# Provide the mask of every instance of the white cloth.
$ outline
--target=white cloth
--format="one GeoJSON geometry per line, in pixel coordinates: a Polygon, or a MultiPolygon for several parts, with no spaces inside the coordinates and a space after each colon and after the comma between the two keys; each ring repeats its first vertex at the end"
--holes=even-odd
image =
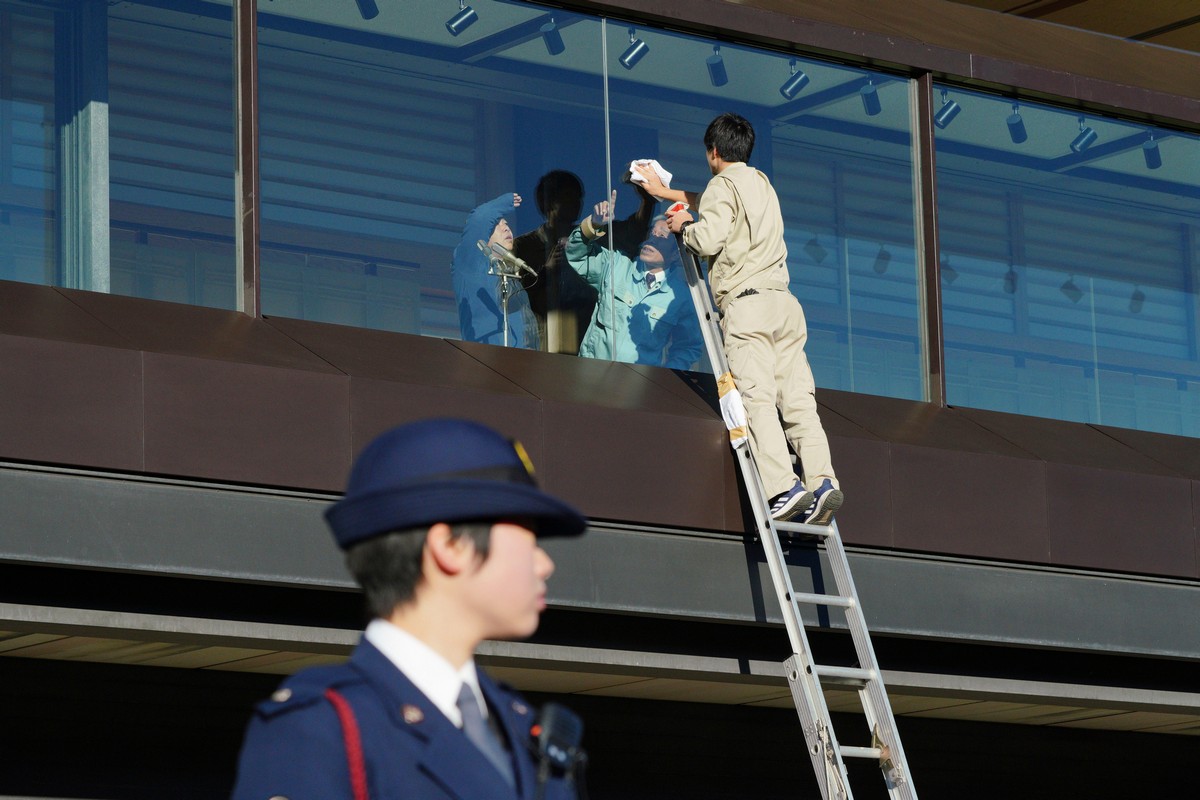
{"type": "Polygon", "coordinates": [[[741,395],[729,373],[718,377],[719,402],[723,419],[730,433],[731,444],[735,449],[747,442],[748,430],[746,413],[741,395]]]}
{"type": "Polygon", "coordinates": [[[485,720],[487,716],[486,704],[483,700],[474,662],[469,660],[461,669],[457,669],[423,642],[409,633],[382,619],[375,619],[368,624],[364,636],[417,686],[419,690],[457,727],[462,727],[464,721],[457,702],[463,683],[471,687],[485,720]]]}
{"type": "Polygon", "coordinates": [[[630,179],[636,183],[645,183],[645,178],[635,169],[639,166],[652,168],[657,174],[665,186],[669,188],[673,175],[663,167],[657,160],[651,159],[636,159],[630,163],[630,179]]]}

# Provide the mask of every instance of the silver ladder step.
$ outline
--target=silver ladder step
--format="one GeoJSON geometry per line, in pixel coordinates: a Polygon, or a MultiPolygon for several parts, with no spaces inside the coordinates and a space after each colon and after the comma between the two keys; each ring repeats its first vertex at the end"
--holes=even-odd
{"type": "MultiPolygon", "coordinates": [[[[891,800],[917,800],[917,795],[850,570],[836,521],[827,526],[772,521],[765,492],[746,438],[734,447],[735,457],[745,482],[755,520],[792,648],[792,656],[783,664],[823,800],[853,800],[845,757],[877,761],[891,800]],[[801,616],[801,605],[843,608],[858,662],[858,667],[816,665],[801,616]],[[794,591],[780,534],[792,539],[809,539],[824,549],[837,586],[835,595],[794,591]],[[850,687],[857,690],[871,746],[851,746],[839,744],[824,695],[824,685],[850,687]]],[[[682,261],[708,355],[719,385],[732,385],[721,339],[718,316],[696,259],[677,234],[682,261]]]]}

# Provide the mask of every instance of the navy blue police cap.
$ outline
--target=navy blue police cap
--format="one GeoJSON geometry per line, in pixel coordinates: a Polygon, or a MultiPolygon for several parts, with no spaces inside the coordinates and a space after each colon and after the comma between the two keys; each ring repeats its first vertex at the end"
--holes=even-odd
{"type": "Polygon", "coordinates": [[[440,522],[533,518],[538,537],[580,535],[587,523],[578,510],[538,489],[531,463],[520,444],[479,423],[458,419],[431,419],[396,427],[378,436],[360,453],[352,468],[345,496],[324,513],[340,548],[345,549],[360,541],[396,530],[421,527],[440,522]]]}

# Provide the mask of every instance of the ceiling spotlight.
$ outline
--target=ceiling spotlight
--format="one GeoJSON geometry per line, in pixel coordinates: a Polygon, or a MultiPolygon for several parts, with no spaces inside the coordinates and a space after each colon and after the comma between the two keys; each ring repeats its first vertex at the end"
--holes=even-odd
{"type": "Polygon", "coordinates": [[[1073,303],[1078,303],[1083,296],[1083,292],[1075,283],[1072,276],[1060,286],[1060,290],[1065,297],[1073,303]]]}
{"type": "Polygon", "coordinates": [[[719,87],[725,85],[728,81],[727,72],[720,51],[720,45],[715,45],[713,49],[713,54],[706,58],[706,63],[710,77],[711,82],[714,87],[719,87]]]}
{"type": "Polygon", "coordinates": [[[379,10],[376,4],[375,0],[356,0],[360,15],[365,20],[369,20],[374,18],[379,15],[379,10]]]}
{"type": "Polygon", "coordinates": [[[1142,152],[1145,162],[1147,168],[1152,170],[1160,168],[1163,165],[1158,143],[1154,138],[1153,132],[1151,132],[1147,141],[1142,144],[1142,152]]]}
{"type": "Polygon", "coordinates": [[[793,99],[809,82],[809,78],[803,71],[798,68],[796,59],[791,59],[789,63],[791,72],[790,76],[781,86],[779,90],[782,96],[789,100],[793,99]]]}
{"type": "Polygon", "coordinates": [[[1143,293],[1137,285],[1131,295],[1128,308],[1130,312],[1136,314],[1141,313],[1146,298],[1144,292],[1143,293]]]}
{"type": "Polygon", "coordinates": [[[818,239],[814,236],[806,243],[803,249],[814,262],[819,263],[823,263],[828,254],[826,249],[819,243],[818,239]]]}
{"type": "Polygon", "coordinates": [[[632,70],[635,65],[649,52],[649,48],[646,43],[635,35],[635,28],[629,27],[629,37],[630,45],[619,58],[619,63],[628,70],[632,70]]]}
{"type": "Polygon", "coordinates": [[[540,27],[540,33],[549,54],[555,57],[565,51],[565,45],[558,27],[553,17],[540,27]]]}
{"type": "Polygon", "coordinates": [[[940,129],[945,129],[961,111],[961,107],[956,101],[948,99],[948,92],[944,88],[941,92],[942,101],[943,105],[934,116],[934,124],[940,129]]]}
{"type": "Polygon", "coordinates": [[[466,0],[459,0],[459,11],[444,24],[451,35],[456,37],[478,20],[478,16],[474,9],[466,5],[466,0]]]}
{"type": "Polygon", "coordinates": [[[1015,294],[1017,283],[1017,275],[1013,267],[1010,264],[1009,268],[1004,277],[1003,288],[1004,292],[1010,294],[1015,294]]]}
{"type": "Polygon", "coordinates": [[[869,78],[867,84],[861,87],[859,91],[864,110],[867,116],[873,116],[878,115],[881,111],[881,104],[877,92],[877,88],[873,83],[873,79],[869,78]]]}
{"type": "Polygon", "coordinates": [[[1019,112],[1019,105],[1013,102],[1012,107],[1013,113],[1007,117],[1006,122],[1010,138],[1014,144],[1020,144],[1026,141],[1028,137],[1023,119],[1019,112]]]}
{"type": "Polygon", "coordinates": [[[1089,147],[1097,140],[1098,136],[1094,129],[1085,125],[1085,119],[1082,115],[1079,119],[1079,133],[1071,143],[1069,148],[1076,153],[1081,153],[1089,147]]]}
{"type": "Polygon", "coordinates": [[[881,245],[873,264],[873,269],[876,274],[881,275],[885,274],[888,269],[892,255],[881,245]]]}
{"type": "Polygon", "coordinates": [[[958,271],[952,267],[948,256],[944,256],[941,260],[939,269],[942,279],[947,283],[951,283],[955,282],[958,276],[958,271]]]}

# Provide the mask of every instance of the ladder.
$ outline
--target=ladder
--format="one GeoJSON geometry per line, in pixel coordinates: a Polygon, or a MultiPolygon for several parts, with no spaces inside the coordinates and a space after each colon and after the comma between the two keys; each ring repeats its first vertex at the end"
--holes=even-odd
{"type": "MultiPolygon", "coordinates": [[[[860,604],[836,521],[827,526],[772,521],[768,500],[746,436],[732,436],[735,457],[746,485],[755,520],[792,647],[792,655],[783,664],[823,800],[853,800],[844,758],[874,759],[879,765],[891,800],[917,800],[893,714],[860,604]],[[858,667],[816,665],[801,616],[801,605],[843,608],[858,660],[858,667]],[[814,539],[823,546],[835,580],[837,594],[802,593],[794,591],[779,533],[814,539]],[[858,748],[838,744],[821,682],[857,688],[872,745],[858,748]]],[[[679,249],[708,355],[722,395],[733,385],[722,344],[717,312],[695,256],[677,235],[679,249]]]]}

